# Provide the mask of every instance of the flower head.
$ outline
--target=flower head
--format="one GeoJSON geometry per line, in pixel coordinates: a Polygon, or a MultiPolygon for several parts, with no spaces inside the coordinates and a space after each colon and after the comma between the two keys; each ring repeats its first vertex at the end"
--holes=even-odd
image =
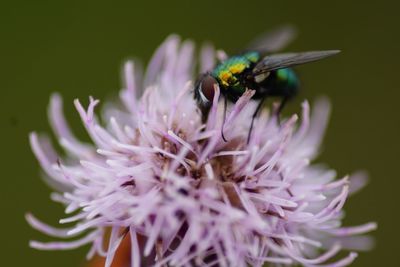
{"type": "MultiPolygon", "coordinates": [[[[65,157],[58,156],[46,138],[35,133],[30,134],[31,146],[50,183],[56,190],[51,199],[65,204],[67,217],[60,220],[60,224],[68,224],[70,228],[58,229],[48,226],[28,213],[27,220],[35,228],[51,236],[70,240],[58,242],[44,243],[33,241],[29,244],[36,249],[71,249],[88,244],[92,245],[87,258],[97,254],[106,257],[106,266],[110,266],[116,251],[125,238],[130,240],[131,254],[131,266],[261,266],[266,263],[277,264],[300,264],[306,266],[344,266],[350,264],[357,255],[354,251],[333,264],[331,259],[342,249],[366,249],[371,245],[362,237],[349,237],[375,229],[376,225],[371,223],[355,227],[342,227],[343,207],[348,195],[363,185],[362,175],[358,174],[335,180],[335,171],[311,163],[317,155],[329,112],[329,105],[326,100],[318,101],[310,117],[308,102],[303,103],[300,123],[296,114],[279,123],[275,112],[263,111],[255,120],[253,133],[247,143],[248,130],[256,104],[252,99],[254,92],[249,90],[235,103],[228,108],[226,120],[223,124],[223,107],[218,102],[221,93],[216,89],[212,106],[205,125],[193,97],[193,45],[190,41],[181,44],[177,36],[171,36],[157,50],[147,69],[143,81],[135,74],[133,61],[125,64],[125,86],[120,95],[121,103],[107,104],[101,121],[95,116],[95,108],[100,102],[92,97],[86,109],[78,99],[74,103],[93,144],[86,144],[77,140],[71,132],[62,114],[62,101],[58,94],[51,98],[49,114],[52,127],[66,153],[65,157]],[[222,124],[227,141],[221,138],[222,124]]],[[[210,69],[214,63],[214,50],[208,46],[202,49],[199,67],[201,71],[210,69]]]]}

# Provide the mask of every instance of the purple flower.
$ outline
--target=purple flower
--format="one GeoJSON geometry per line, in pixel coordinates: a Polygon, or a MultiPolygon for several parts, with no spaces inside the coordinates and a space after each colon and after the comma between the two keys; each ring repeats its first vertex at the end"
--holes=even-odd
{"type": "MultiPolygon", "coordinates": [[[[208,120],[204,126],[193,96],[193,43],[180,41],[177,36],[170,36],[157,50],[149,65],[142,81],[135,70],[133,61],[125,64],[125,87],[120,94],[121,103],[107,103],[101,121],[97,118],[94,111],[99,101],[91,97],[87,109],[76,99],[74,103],[93,144],[82,143],[72,134],[62,114],[62,102],[59,95],[52,95],[49,111],[50,122],[61,146],[66,150],[66,157],[59,157],[46,137],[31,133],[30,138],[32,149],[45,173],[48,181],[56,190],[51,199],[65,205],[66,218],[61,218],[59,223],[71,225],[64,229],[57,229],[45,224],[28,213],[27,218],[32,227],[48,235],[69,240],[47,243],[31,241],[30,246],[42,250],[71,249],[90,244],[89,258],[96,254],[106,257],[106,267],[111,265],[115,253],[123,238],[129,236],[131,244],[131,266],[247,266],[261,266],[267,262],[273,265],[342,266],[350,264],[357,255],[354,251],[335,262],[331,260],[341,249],[362,250],[369,249],[373,243],[365,236],[355,236],[377,228],[375,222],[353,227],[342,227],[343,207],[348,195],[361,188],[366,181],[361,173],[335,180],[335,171],[311,163],[317,155],[329,113],[329,103],[325,100],[318,101],[311,116],[308,102],[302,103],[301,123],[296,114],[278,124],[274,111],[264,110],[256,120],[251,138],[247,144],[247,138],[251,117],[257,105],[251,99],[254,93],[250,89],[234,104],[229,107],[223,132],[229,142],[224,142],[221,137],[223,105],[217,103],[221,93],[217,87],[208,120]]],[[[214,65],[215,51],[206,45],[201,51],[199,69],[204,72],[214,65]]]]}

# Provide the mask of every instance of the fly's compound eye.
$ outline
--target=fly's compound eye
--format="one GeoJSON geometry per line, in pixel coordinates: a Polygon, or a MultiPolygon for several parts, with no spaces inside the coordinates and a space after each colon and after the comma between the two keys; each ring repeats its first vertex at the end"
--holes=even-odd
{"type": "Polygon", "coordinates": [[[217,84],[217,82],[215,78],[208,74],[207,74],[199,81],[197,87],[197,91],[200,102],[204,105],[210,105],[212,102],[214,97],[215,91],[215,87],[217,84]]]}

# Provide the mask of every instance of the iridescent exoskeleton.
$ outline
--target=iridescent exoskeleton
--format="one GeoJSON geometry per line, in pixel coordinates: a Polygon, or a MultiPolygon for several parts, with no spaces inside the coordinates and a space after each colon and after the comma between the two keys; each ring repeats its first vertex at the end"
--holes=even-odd
{"type": "MultiPolygon", "coordinates": [[[[227,99],[235,103],[244,93],[247,89],[256,90],[253,99],[260,100],[257,108],[254,113],[250,128],[249,135],[250,136],[254,119],[267,97],[278,97],[282,99],[278,111],[278,116],[285,105],[287,101],[296,95],[300,86],[299,80],[295,72],[291,67],[302,64],[323,59],[341,52],[338,50],[316,51],[294,53],[272,54],[277,50],[285,46],[294,36],[294,31],[292,27],[285,26],[271,32],[258,40],[246,51],[237,55],[231,56],[220,62],[211,70],[201,75],[195,85],[195,90],[194,95],[203,116],[203,120],[206,120],[214,95],[215,86],[218,85],[221,93],[225,98],[225,108],[227,99]]],[[[225,139],[222,132],[222,137],[225,139]]]]}

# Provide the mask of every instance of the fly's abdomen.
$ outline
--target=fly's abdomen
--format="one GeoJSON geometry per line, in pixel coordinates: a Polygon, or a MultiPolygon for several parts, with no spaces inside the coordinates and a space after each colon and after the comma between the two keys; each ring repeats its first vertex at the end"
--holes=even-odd
{"type": "Polygon", "coordinates": [[[267,95],[272,96],[277,96],[281,97],[290,98],[296,95],[298,91],[300,84],[298,77],[294,70],[290,68],[281,69],[277,70],[271,72],[269,77],[268,77],[263,84],[260,84],[267,93],[267,95]]]}

